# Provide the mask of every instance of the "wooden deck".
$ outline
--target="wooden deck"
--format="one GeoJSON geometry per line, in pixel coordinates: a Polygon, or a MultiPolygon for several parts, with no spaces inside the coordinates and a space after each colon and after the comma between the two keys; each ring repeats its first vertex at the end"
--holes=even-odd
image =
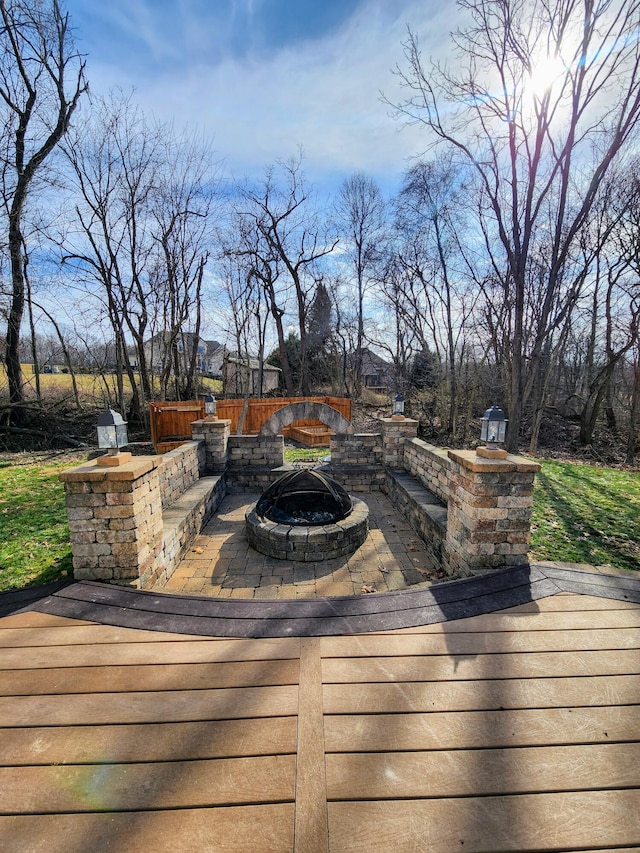
{"type": "MultiPolygon", "coordinates": [[[[321,603],[292,602],[287,613],[266,608],[261,628],[257,609],[226,611],[226,632],[216,603],[194,599],[107,590],[96,584],[74,584],[38,600],[1,597],[0,655],[0,851],[154,851],[223,851],[320,853],[410,851],[627,851],[640,849],[640,580],[543,568],[538,594],[516,605],[492,611],[490,599],[473,605],[475,584],[445,585],[449,593],[430,593],[439,603],[402,593],[321,603]],[[408,627],[385,629],[391,617],[397,622],[406,600],[408,627]],[[344,631],[365,607],[359,634],[344,631]],[[462,597],[457,606],[450,590],[455,586],[462,597]],[[278,621],[285,636],[273,636],[278,621]]],[[[493,604],[504,605],[509,577],[518,588],[522,574],[506,572],[493,604]]]]}

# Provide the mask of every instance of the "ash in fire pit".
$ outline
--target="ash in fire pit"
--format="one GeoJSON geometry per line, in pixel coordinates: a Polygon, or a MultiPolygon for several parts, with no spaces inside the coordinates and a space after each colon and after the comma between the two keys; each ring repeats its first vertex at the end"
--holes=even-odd
{"type": "Polygon", "coordinates": [[[255,505],[246,514],[246,531],[249,544],[259,552],[276,558],[297,561],[320,561],[352,553],[365,541],[368,531],[368,507],[363,501],[350,497],[342,486],[318,470],[304,469],[289,472],[281,477],[266,490],[255,505]]]}
{"type": "Polygon", "coordinates": [[[287,473],[267,488],[257,503],[256,510],[258,516],[266,518],[277,523],[291,525],[322,525],[339,521],[347,517],[352,511],[352,500],[341,485],[317,470],[300,470],[287,473]]]}

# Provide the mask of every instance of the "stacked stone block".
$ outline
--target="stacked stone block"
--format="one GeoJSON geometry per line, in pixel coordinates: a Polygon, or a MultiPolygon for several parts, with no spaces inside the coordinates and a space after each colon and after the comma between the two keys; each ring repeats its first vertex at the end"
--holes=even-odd
{"type": "Polygon", "coordinates": [[[167,507],[171,505],[199,479],[205,468],[205,449],[204,442],[198,441],[189,441],[177,448],[161,456],[161,463],[158,470],[162,506],[167,507]]]}
{"type": "Polygon", "coordinates": [[[327,525],[295,525],[279,524],[258,516],[254,505],[246,512],[246,534],[250,545],[262,554],[278,559],[305,562],[316,562],[349,555],[362,545],[368,535],[368,507],[363,501],[353,498],[353,510],[347,518],[327,525]]]}
{"type": "Polygon", "coordinates": [[[284,467],[284,437],[280,435],[249,435],[247,436],[230,436],[228,442],[228,462],[226,470],[226,480],[229,493],[262,492],[283,473],[290,468],[284,467]]]}
{"type": "Polygon", "coordinates": [[[383,460],[383,451],[382,436],[378,434],[367,433],[357,434],[348,434],[344,433],[331,436],[330,443],[331,465],[381,465],[383,460]]]}
{"type": "Polygon", "coordinates": [[[393,418],[384,418],[380,420],[383,432],[383,464],[387,467],[393,469],[402,469],[404,465],[404,446],[406,441],[416,437],[418,425],[418,420],[406,418],[399,419],[393,418]]]}
{"type": "Polygon", "coordinates": [[[228,441],[230,436],[231,420],[206,418],[192,422],[191,426],[193,439],[197,441],[203,441],[205,449],[205,473],[210,474],[220,474],[224,472],[227,466],[228,458],[228,441]]]}
{"type": "Polygon", "coordinates": [[[450,461],[447,450],[431,445],[420,439],[415,438],[406,440],[404,447],[404,469],[418,480],[430,491],[446,504],[449,497],[449,481],[450,461]]]}
{"type": "Polygon", "coordinates": [[[491,460],[479,457],[472,451],[450,451],[449,456],[451,463],[447,526],[447,550],[451,571],[464,575],[475,574],[500,568],[527,564],[529,547],[534,478],[540,467],[538,463],[520,456],[508,456],[504,459],[491,460]]]}
{"type": "Polygon", "coordinates": [[[157,585],[161,587],[165,585],[189,549],[202,528],[217,509],[225,495],[225,482],[222,476],[203,477],[194,484],[169,507],[163,509],[162,517],[163,545],[162,552],[152,566],[140,577],[139,586],[143,588],[157,585]]]}
{"type": "Polygon", "coordinates": [[[426,551],[430,558],[433,568],[443,570],[448,573],[453,573],[446,554],[447,506],[441,502],[435,494],[429,490],[416,479],[404,471],[388,470],[384,489],[395,508],[402,513],[424,542],[426,551]]]}
{"type": "Polygon", "coordinates": [[[249,467],[229,469],[225,475],[227,494],[261,493],[267,489],[279,476],[291,470],[291,466],[282,466],[277,468],[258,467],[250,468],[249,467]]]}
{"type": "Polygon", "coordinates": [[[321,470],[339,483],[350,493],[356,492],[365,493],[382,490],[385,482],[385,470],[379,465],[368,465],[346,464],[334,465],[333,453],[330,464],[321,466],[321,470]]]}
{"type": "Polygon", "coordinates": [[[160,460],[152,457],[134,457],[131,461],[119,467],[107,468],[90,462],[60,474],[60,478],[65,484],[67,511],[71,535],[74,573],[75,578],[121,582],[135,580],[151,569],[162,550],[162,509],[158,473],[160,460]]]}
{"type": "Polygon", "coordinates": [[[246,436],[230,436],[228,440],[228,469],[254,467],[281,467],[284,463],[284,437],[280,435],[248,435],[246,436]]]}

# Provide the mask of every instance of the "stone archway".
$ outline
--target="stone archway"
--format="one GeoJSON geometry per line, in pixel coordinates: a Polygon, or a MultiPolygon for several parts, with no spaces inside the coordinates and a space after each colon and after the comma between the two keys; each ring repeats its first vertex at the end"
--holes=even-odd
{"type": "Polygon", "coordinates": [[[337,410],[327,404],[308,401],[301,401],[289,404],[278,410],[267,420],[260,430],[259,435],[277,435],[285,427],[299,420],[319,420],[337,433],[354,433],[353,425],[337,410]]]}

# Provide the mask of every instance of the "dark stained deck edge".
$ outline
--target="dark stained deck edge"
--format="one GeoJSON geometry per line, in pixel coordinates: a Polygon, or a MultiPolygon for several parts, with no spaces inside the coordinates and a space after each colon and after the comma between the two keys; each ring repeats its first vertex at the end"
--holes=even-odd
{"type": "Polygon", "coordinates": [[[7,616],[19,611],[30,609],[30,605],[57,592],[67,586],[75,584],[72,580],[63,580],[50,583],[27,587],[16,590],[11,590],[0,593],[0,618],[7,616]]]}
{"type": "Polygon", "coordinates": [[[245,600],[166,595],[91,582],[65,583],[0,595],[0,615],[29,610],[43,613],[121,627],[204,636],[252,638],[271,638],[293,636],[330,636],[391,630],[438,623],[494,612],[564,592],[570,592],[640,604],[640,577],[611,575],[557,564],[533,564],[527,567],[516,567],[481,576],[439,584],[426,588],[362,596],[297,600],[245,600]]]}

